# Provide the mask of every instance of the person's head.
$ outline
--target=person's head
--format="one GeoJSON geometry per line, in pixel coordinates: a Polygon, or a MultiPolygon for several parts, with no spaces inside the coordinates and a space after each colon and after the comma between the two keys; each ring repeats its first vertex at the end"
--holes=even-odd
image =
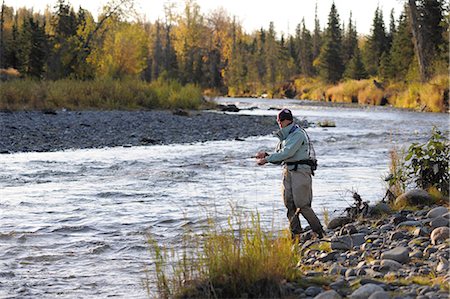
{"type": "Polygon", "coordinates": [[[292,113],[290,110],[285,108],[286,109],[282,109],[277,115],[277,122],[280,128],[283,128],[287,126],[293,122],[293,118],[292,113]]]}

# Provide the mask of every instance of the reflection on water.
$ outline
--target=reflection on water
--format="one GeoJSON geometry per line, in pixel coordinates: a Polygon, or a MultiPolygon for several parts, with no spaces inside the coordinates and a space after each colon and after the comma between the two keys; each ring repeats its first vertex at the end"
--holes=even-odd
{"type": "MultiPolygon", "coordinates": [[[[237,205],[245,211],[259,211],[264,226],[278,229],[286,227],[285,212],[280,196],[281,170],[276,166],[257,167],[251,157],[257,150],[272,150],[276,142],[273,136],[261,136],[239,141],[218,141],[186,145],[157,146],[68,151],[47,153],[24,153],[0,156],[0,208],[1,280],[0,297],[32,298],[59,297],[65,298],[117,296],[130,298],[146,296],[140,281],[145,278],[144,267],[151,263],[146,242],[146,233],[151,231],[161,243],[177,245],[185,229],[200,231],[206,224],[208,215],[225,222],[230,213],[230,205],[237,205]]],[[[357,191],[364,200],[375,201],[384,195],[383,177],[388,173],[388,153],[391,148],[427,139],[431,126],[447,127],[447,115],[393,111],[379,108],[367,109],[345,109],[296,105],[295,101],[243,101],[242,108],[259,105],[264,109],[246,110],[239,113],[276,115],[276,111],[265,108],[282,105],[290,107],[298,118],[304,118],[313,123],[326,119],[334,120],[336,128],[311,127],[307,130],[314,141],[319,161],[319,168],[313,181],[314,195],[313,206],[321,218],[325,207],[333,215],[338,215],[352,201],[350,191],[357,191]]]]}

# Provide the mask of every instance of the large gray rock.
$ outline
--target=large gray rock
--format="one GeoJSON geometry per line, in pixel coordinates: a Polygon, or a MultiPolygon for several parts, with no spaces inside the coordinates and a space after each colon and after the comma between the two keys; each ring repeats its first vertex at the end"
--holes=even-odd
{"type": "Polygon", "coordinates": [[[330,291],[326,291],[322,293],[313,298],[316,299],[340,299],[342,298],[337,292],[333,290],[328,290],[330,291]]]}
{"type": "Polygon", "coordinates": [[[350,296],[351,299],[366,299],[376,292],[380,292],[384,291],[382,287],[378,286],[379,285],[369,283],[362,286],[353,292],[350,296]]]}
{"type": "Polygon", "coordinates": [[[426,217],[432,219],[436,218],[437,217],[442,216],[449,212],[449,210],[445,207],[441,207],[443,206],[434,208],[427,213],[426,217]]]}
{"type": "Polygon", "coordinates": [[[430,236],[431,241],[433,245],[435,245],[439,243],[440,241],[444,241],[449,238],[450,238],[450,228],[448,227],[438,227],[433,230],[430,236]]]}
{"type": "Polygon", "coordinates": [[[381,256],[382,259],[388,259],[396,261],[402,264],[407,263],[409,260],[409,252],[408,248],[404,247],[398,247],[393,249],[392,249],[382,253],[381,256]]]}
{"type": "Polygon", "coordinates": [[[352,222],[352,219],[349,217],[339,217],[332,219],[327,226],[328,229],[334,229],[340,227],[344,225],[352,222]]]}
{"type": "Polygon", "coordinates": [[[407,192],[397,197],[395,201],[395,205],[399,207],[412,206],[420,206],[429,205],[433,203],[434,201],[433,199],[427,191],[419,189],[415,189],[407,192]]]}

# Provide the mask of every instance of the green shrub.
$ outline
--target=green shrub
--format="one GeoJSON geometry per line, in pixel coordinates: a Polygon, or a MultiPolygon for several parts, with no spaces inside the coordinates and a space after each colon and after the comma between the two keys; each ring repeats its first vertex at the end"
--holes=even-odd
{"type": "Polygon", "coordinates": [[[404,159],[396,154],[391,156],[391,176],[389,182],[390,187],[396,186],[396,189],[404,190],[407,186],[420,188],[426,190],[435,190],[439,191],[441,195],[445,197],[449,195],[449,166],[450,156],[449,141],[447,135],[440,132],[437,128],[433,128],[429,140],[422,144],[415,143],[411,144],[404,155],[404,159]]]}

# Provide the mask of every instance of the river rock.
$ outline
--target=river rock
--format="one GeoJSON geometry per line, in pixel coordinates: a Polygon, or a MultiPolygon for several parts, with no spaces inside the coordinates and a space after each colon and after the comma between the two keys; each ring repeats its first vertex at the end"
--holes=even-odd
{"type": "Polygon", "coordinates": [[[340,299],[342,298],[337,292],[333,290],[328,290],[330,291],[326,291],[322,293],[313,298],[318,299],[340,299]]]}
{"type": "Polygon", "coordinates": [[[419,227],[423,226],[422,222],[414,220],[408,220],[410,221],[405,221],[400,223],[397,225],[397,229],[401,228],[410,227],[419,227]]]}
{"type": "Polygon", "coordinates": [[[368,299],[385,299],[390,298],[390,297],[389,293],[388,293],[384,291],[377,291],[375,292],[368,297],[368,299]]]}
{"type": "Polygon", "coordinates": [[[429,232],[426,228],[420,227],[419,227],[414,230],[413,235],[416,237],[422,237],[427,236],[429,232]]]}
{"type": "Polygon", "coordinates": [[[369,214],[372,216],[387,214],[393,213],[392,212],[392,210],[388,204],[383,202],[379,202],[374,206],[369,208],[369,214]]]}
{"type": "Polygon", "coordinates": [[[381,260],[381,265],[386,267],[389,268],[390,271],[395,271],[401,268],[402,266],[403,265],[394,260],[384,259],[385,260],[381,260]]]}
{"type": "Polygon", "coordinates": [[[334,218],[332,219],[327,226],[328,229],[334,229],[340,227],[344,225],[352,222],[352,219],[349,217],[342,216],[344,217],[340,217],[334,218]]]}
{"type": "Polygon", "coordinates": [[[427,213],[426,217],[432,219],[436,218],[445,214],[449,212],[449,210],[445,207],[439,206],[441,207],[438,207],[434,208],[427,213]]]}
{"type": "Polygon", "coordinates": [[[442,217],[444,216],[440,216],[435,218],[430,222],[430,226],[434,229],[440,227],[448,227],[449,225],[449,219],[442,217]]]}
{"type": "Polygon", "coordinates": [[[365,234],[361,233],[357,233],[359,234],[355,234],[348,236],[349,235],[335,237],[331,239],[331,246],[332,250],[349,250],[354,247],[358,247],[365,243],[365,234]]]}
{"type": "Polygon", "coordinates": [[[395,205],[398,207],[405,207],[410,205],[415,206],[420,206],[429,205],[433,203],[433,199],[427,191],[420,189],[415,189],[407,192],[397,197],[395,201],[395,205]]]}
{"type": "Polygon", "coordinates": [[[450,228],[448,227],[438,227],[433,230],[430,237],[432,244],[434,245],[438,244],[439,241],[443,241],[449,238],[450,236],[450,228]]]}
{"type": "Polygon", "coordinates": [[[308,296],[309,296],[313,297],[317,295],[323,291],[323,289],[315,286],[311,286],[309,287],[305,290],[305,294],[308,296]]]}
{"type": "Polygon", "coordinates": [[[383,288],[375,284],[365,284],[353,292],[350,296],[351,299],[366,299],[376,292],[382,292],[384,291],[383,288]]]}
{"type": "Polygon", "coordinates": [[[398,247],[382,253],[381,256],[382,259],[388,259],[396,261],[403,264],[408,262],[409,260],[409,252],[408,248],[402,247],[398,247]]]}

